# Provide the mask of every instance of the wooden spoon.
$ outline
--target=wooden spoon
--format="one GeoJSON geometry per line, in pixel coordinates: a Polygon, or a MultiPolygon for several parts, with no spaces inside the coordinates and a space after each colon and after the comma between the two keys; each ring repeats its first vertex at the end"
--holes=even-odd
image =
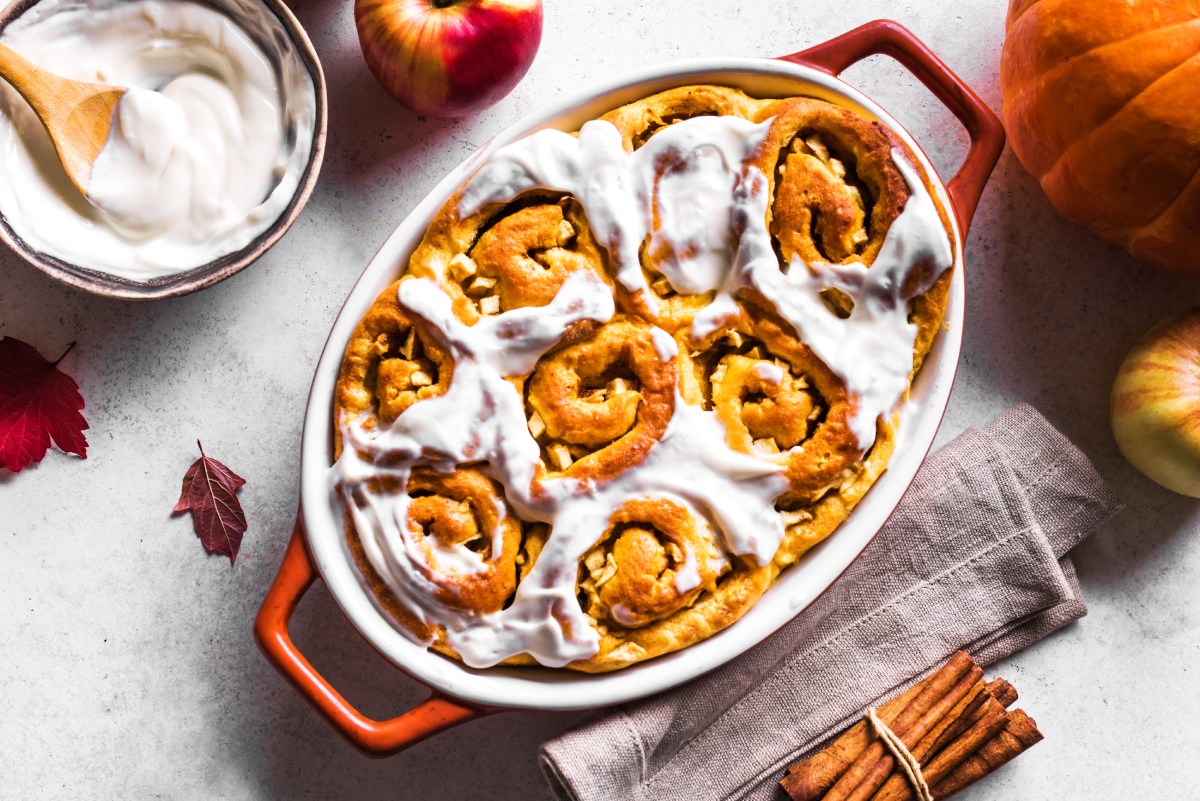
{"type": "Polygon", "coordinates": [[[117,104],[128,90],[124,88],[71,80],[41,69],[0,41],[0,76],[9,82],[34,110],[52,140],[67,175],[86,197],[93,164],[109,137],[117,104]]]}

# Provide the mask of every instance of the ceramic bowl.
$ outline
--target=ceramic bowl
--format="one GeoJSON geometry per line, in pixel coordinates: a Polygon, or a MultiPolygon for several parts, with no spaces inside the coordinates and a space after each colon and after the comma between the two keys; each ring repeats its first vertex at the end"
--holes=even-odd
{"type": "MultiPolygon", "coordinates": [[[[56,280],[97,295],[130,300],[151,300],[183,295],[209,287],[241,271],[265,254],[288,230],[298,217],[315,187],[323,158],[327,133],[327,102],[325,77],[315,49],[299,22],[282,0],[202,0],[232,17],[255,39],[266,44],[266,50],[289,48],[295,56],[294,63],[306,71],[312,82],[315,101],[312,142],[308,160],[291,201],[277,219],[255,239],[240,249],[190,270],[146,281],[136,281],[68,262],[39,251],[23,241],[0,212],[0,239],[30,264],[56,280]],[[278,30],[256,22],[264,8],[275,17],[286,35],[286,41],[278,40],[278,30]]],[[[36,6],[42,0],[16,0],[0,12],[0,34],[9,25],[36,6]]]]}

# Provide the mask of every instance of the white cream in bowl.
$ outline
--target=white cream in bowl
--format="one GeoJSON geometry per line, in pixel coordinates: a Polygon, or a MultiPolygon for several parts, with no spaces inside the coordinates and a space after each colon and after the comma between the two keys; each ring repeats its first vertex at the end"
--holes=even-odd
{"type": "Polygon", "coordinates": [[[142,282],[195,268],[248,246],[284,213],[301,182],[311,154],[316,113],[315,84],[279,20],[266,7],[253,2],[236,2],[237,20],[212,5],[188,0],[43,0],[7,27],[0,38],[44,69],[75,79],[131,88],[117,107],[112,133],[93,167],[86,199],[66,176],[47,134],[25,102],[7,84],[0,87],[0,214],[28,247],[75,265],[142,282]]]}

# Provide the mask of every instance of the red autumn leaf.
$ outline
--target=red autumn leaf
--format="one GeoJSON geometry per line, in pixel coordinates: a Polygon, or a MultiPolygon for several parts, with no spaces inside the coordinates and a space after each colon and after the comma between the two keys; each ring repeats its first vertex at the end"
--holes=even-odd
{"type": "Polygon", "coordinates": [[[206,455],[198,440],[201,456],[188,470],[183,479],[181,496],[172,513],[192,512],[193,528],[209,554],[217,553],[229,556],[231,564],[235,561],[247,524],[244,513],[236,497],[237,490],[247,482],[220,462],[206,455]]]}
{"type": "Polygon", "coordinates": [[[87,440],[81,432],[89,427],[80,412],[85,405],[76,382],[56,367],[74,346],[74,342],[54,363],[46,360],[35,348],[20,340],[7,336],[0,340],[0,465],[14,472],[42,459],[50,446],[51,438],[61,450],[86,458],[87,440]]]}

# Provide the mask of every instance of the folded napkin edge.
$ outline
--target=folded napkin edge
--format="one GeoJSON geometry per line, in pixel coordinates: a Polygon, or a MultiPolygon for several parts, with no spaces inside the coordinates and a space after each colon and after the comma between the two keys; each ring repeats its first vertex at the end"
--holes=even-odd
{"type": "Polygon", "coordinates": [[[1125,507],[1124,502],[1098,472],[1090,458],[1063,434],[1038,410],[1025,402],[1011,408],[980,430],[1005,457],[1025,492],[1031,509],[1060,557],[1125,507]]]}

